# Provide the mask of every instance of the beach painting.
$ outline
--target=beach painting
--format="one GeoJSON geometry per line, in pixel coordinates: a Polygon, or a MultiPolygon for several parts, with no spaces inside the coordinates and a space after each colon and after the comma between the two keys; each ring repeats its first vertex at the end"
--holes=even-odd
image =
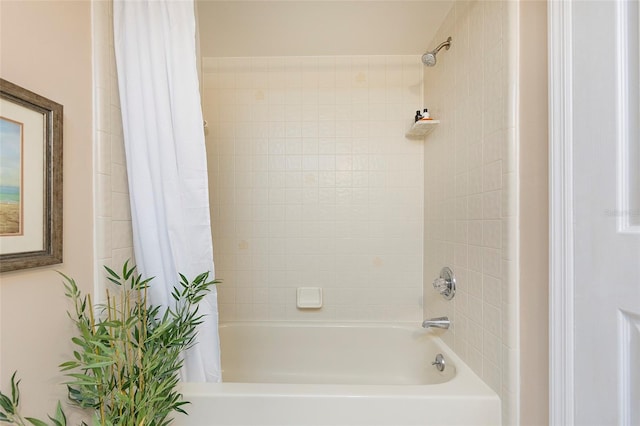
{"type": "Polygon", "coordinates": [[[63,105],[4,79],[0,78],[0,273],[62,263],[63,254],[63,187],[62,183],[63,133],[63,105]]]}
{"type": "Polygon", "coordinates": [[[17,236],[23,234],[23,221],[22,210],[23,191],[22,180],[23,124],[0,116],[0,236],[17,236]]]}

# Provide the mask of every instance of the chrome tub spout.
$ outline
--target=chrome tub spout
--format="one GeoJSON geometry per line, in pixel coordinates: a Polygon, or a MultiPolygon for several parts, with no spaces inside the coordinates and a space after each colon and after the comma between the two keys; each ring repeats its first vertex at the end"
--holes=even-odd
{"type": "Polygon", "coordinates": [[[448,329],[450,325],[450,321],[447,316],[443,316],[445,317],[438,317],[424,320],[422,324],[423,329],[424,328],[435,328],[448,329]]]}

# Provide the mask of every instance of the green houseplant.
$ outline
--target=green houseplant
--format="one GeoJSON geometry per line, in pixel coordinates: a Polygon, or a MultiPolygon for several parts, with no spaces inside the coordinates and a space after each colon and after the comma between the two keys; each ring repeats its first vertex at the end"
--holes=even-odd
{"type": "MultiPolygon", "coordinates": [[[[77,327],[77,335],[71,339],[75,346],[72,359],[61,364],[60,368],[70,379],[67,383],[69,399],[77,406],[91,411],[94,425],[163,426],[172,422],[171,414],[175,412],[185,413],[183,407],[186,403],[178,391],[179,371],[183,363],[181,353],[195,344],[197,327],[202,321],[197,305],[217,281],[209,279],[208,272],[199,275],[191,281],[181,274],[179,284],[173,288],[174,306],[166,309],[148,304],[147,291],[152,278],[143,279],[126,261],[120,275],[106,266],[107,278],[120,288],[114,295],[107,290],[106,303],[94,306],[90,295],[82,295],[73,279],[63,274],[66,295],[74,305],[68,315],[77,327]]],[[[19,396],[18,382],[12,377],[12,398],[0,393],[0,421],[41,426],[47,424],[37,419],[21,417],[18,412],[19,396]]],[[[49,418],[57,426],[67,424],[60,406],[55,417],[49,418]]]]}

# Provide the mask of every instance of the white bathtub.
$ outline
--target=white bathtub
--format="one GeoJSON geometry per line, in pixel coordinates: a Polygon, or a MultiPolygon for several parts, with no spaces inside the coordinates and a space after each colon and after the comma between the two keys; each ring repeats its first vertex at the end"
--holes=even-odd
{"type": "Polygon", "coordinates": [[[415,326],[368,324],[243,322],[220,325],[224,383],[185,383],[182,390],[185,399],[192,403],[185,407],[189,415],[176,418],[177,425],[260,425],[297,426],[326,425],[394,425],[500,425],[500,409],[499,397],[486,385],[432,332],[415,326]],[[438,353],[444,354],[446,366],[442,373],[431,365],[438,353]]]}

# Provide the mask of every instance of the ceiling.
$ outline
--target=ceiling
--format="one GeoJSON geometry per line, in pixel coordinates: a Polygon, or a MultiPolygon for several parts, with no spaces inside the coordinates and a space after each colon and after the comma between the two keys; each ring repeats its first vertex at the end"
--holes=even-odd
{"type": "Polygon", "coordinates": [[[225,1],[197,0],[201,54],[205,57],[272,56],[368,55],[400,55],[421,54],[439,44],[433,38],[453,4],[453,0],[441,1],[369,1],[365,0],[349,1],[310,0],[282,1],[265,0],[253,1],[236,0],[225,1]]]}

